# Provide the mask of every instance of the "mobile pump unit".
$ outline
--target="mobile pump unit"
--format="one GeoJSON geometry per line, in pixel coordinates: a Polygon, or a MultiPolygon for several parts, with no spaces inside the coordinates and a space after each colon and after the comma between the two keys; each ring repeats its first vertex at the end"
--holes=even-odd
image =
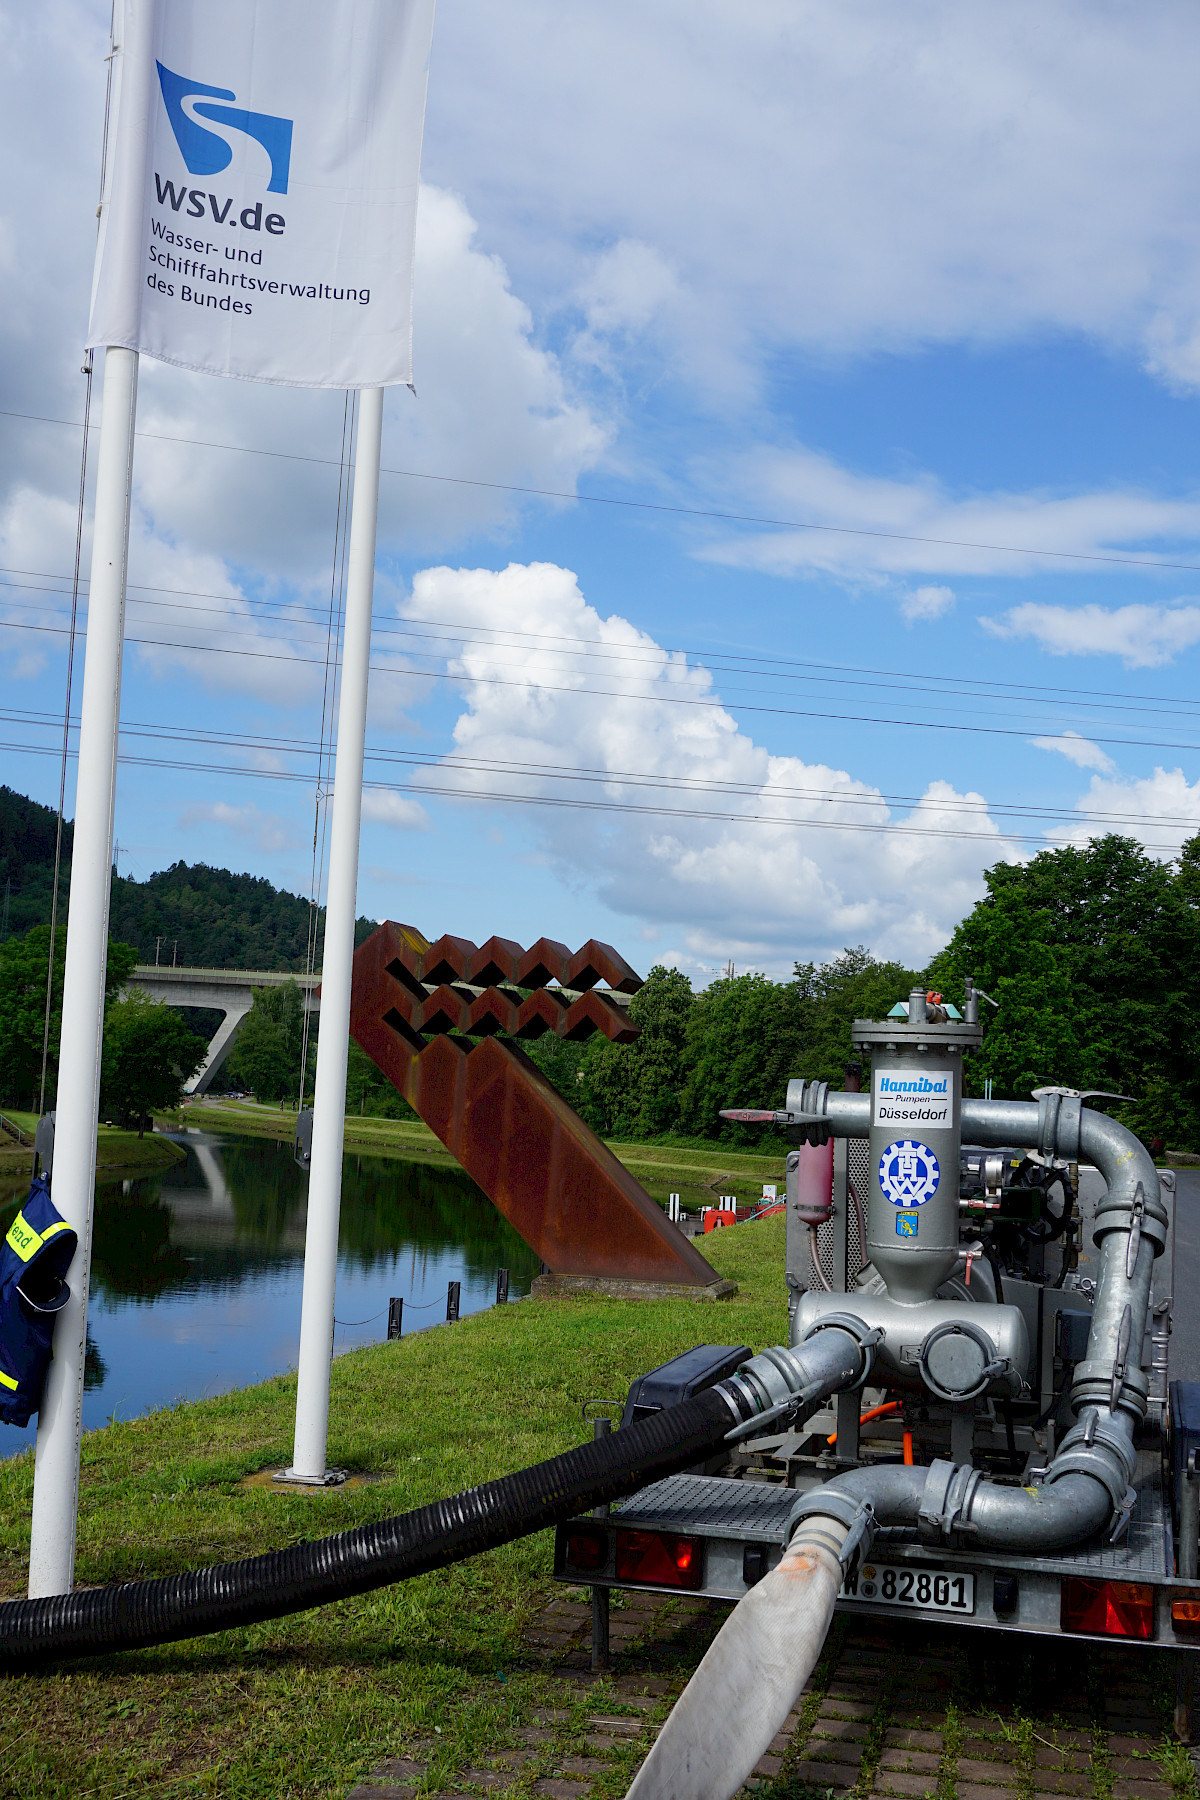
{"type": "Polygon", "coordinates": [[[968,981],[962,1015],[918,989],[883,1022],[857,1021],[853,1042],[873,1066],[869,1093],[792,1080],[784,1112],[738,1110],[725,1117],[786,1126],[788,1347],[748,1359],[746,1347],[702,1346],[633,1384],[622,1426],[707,1388],[756,1379],[762,1390],[758,1417],[734,1422],[722,1457],[645,1487],[603,1517],[558,1526],[555,1574],[575,1584],[688,1592],[738,1601],[635,1782],[630,1796],[719,1797],[736,1791],[783,1720],[817,1657],[833,1612],[952,1621],[984,1629],[1194,1650],[1200,1646],[1196,1450],[1199,1388],[1169,1381],[1173,1183],[1130,1132],[1084,1103],[1103,1096],[1047,1087],[1026,1103],[963,1098],[963,1054],[980,1046],[979,995],[968,981]]]}

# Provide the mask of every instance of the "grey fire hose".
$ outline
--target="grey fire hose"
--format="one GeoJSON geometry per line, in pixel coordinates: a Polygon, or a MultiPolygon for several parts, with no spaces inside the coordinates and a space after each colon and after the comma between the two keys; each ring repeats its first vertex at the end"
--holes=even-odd
{"type": "Polygon", "coordinates": [[[831,1394],[864,1378],[871,1351],[844,1329],[830,1329],[797,1350],[778,1348],[762,1352],[713,1388],[612,1435],[416,1511],[265,1555],[167,1577],[0,1605],[0,1669],[28,1668],[36,1663],[137,1648],[245,1625],[325,1604],[442,1567],[558,1523],[708,1458],[731,1436],[781,1415],[808,1417],[831,1394]]]}

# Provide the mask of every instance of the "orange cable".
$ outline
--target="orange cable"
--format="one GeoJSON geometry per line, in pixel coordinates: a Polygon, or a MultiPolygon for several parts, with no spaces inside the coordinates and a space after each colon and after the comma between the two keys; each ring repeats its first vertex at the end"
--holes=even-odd
{"type": "MultiPolygon", "coordinates": [[[[891,1401],[869,1409],[860,1415],[859,1424],[861,1425],[879,1416],[891,1413],[899,1409],[902,1403],[897,1401],[891,1401]]],[[[837,1433],[836,1431],[827,1436],[827,1444],[831,1446],[836,1443],[837,1433]]]]}

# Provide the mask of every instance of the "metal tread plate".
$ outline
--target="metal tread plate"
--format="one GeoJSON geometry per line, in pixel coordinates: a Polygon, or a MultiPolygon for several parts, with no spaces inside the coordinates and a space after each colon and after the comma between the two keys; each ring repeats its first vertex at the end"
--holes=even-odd
{"type": "Polygon", "coordinates": [[[800,1495],[793,1489],[779,1485],[718,1477],[679,1474],[645,1488],[612,1508],[612,1515],[621,1525],[779,1544],[787,1517],[800,1495]]]}
{"type": "MultiPolygon", "coordinates": [[[[1173,1550],[1156,1453],[1142,1452],[1135,1478],[1137,1501],[1124,1539],[1114,1546],[1101,1541],[1051,1556],[1033,1557],[990,1551],[971,1552],[918,1543],[911,1528],[881,1529],[877,1542],[881,1555],[933,1557],[942,1565],[1036,1570],[1047,1573],[1090,1574],[1159,1583],[1173,1579],[1173,1550]]],[[[655,1483],[614,1506],[611,1517],[620,1525],[653,1530],[779,1544],[788,1514],[800,1496],[797,1489],[725,1477],[680,1474],[655,1483]]]]}

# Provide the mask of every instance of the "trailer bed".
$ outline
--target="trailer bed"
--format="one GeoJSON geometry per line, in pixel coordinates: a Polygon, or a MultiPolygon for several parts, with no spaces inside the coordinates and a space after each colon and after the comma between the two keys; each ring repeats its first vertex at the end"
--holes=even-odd
{"type": "MultiPolygon", "coordinates": [[[[1120,1639],[1154,1646],[1197,1649],[1198,1636],[1177,1634],[1171,1614],[1171,1599],[1200,1594],[1200,1584],[1174,1576],[1175,1557],[1170,1510],[1165,1503],[1160,1446],[1155,1433],[1140,1453],[1134,1484],[1138,1499],[1119,1543],[1097,1542],[1046,1557],[949,1549],[920,1542],[913,1528],[883,1528],[877,1533],[870,1556],[842,1590],[838,1610],[880,1617],[903,1616],[1025,1633],[1058,1635],[1062,1630],[1064,1582],[1071,1578],[1136,1584],[1154,1589],[1154,1629],[1149,1637],[1120,1639]],[[969,1606],[925,1606],[882,1598],[880,1572],[890,1569],[947,1576],[953,1592],[956,1576],[965,1576],[969,1606]]],[[[603,1565],[584,1575],[571,1567],[568,1549],[573,1526],[558,1527],[555,1571],[559,1578],[598,1586],[677,1591],[673,1584],[619,1579],[616,1570],[617,1532],[636,1531],[694,1540],[699,1564],[687,1591],[699,1596],[736,1602],[781,1558],[783,1526],[799,1495],[794,1487],[754,1480],[686,1473],[659,1481],[614,1506],[606,1520],[580,1520],[574,1528],[607,1533],[607,1553],[603,1565]]],[[[1113,1637],[1082,1632],[1072,1634],[1112,1643],[1113,1637]]]]}

